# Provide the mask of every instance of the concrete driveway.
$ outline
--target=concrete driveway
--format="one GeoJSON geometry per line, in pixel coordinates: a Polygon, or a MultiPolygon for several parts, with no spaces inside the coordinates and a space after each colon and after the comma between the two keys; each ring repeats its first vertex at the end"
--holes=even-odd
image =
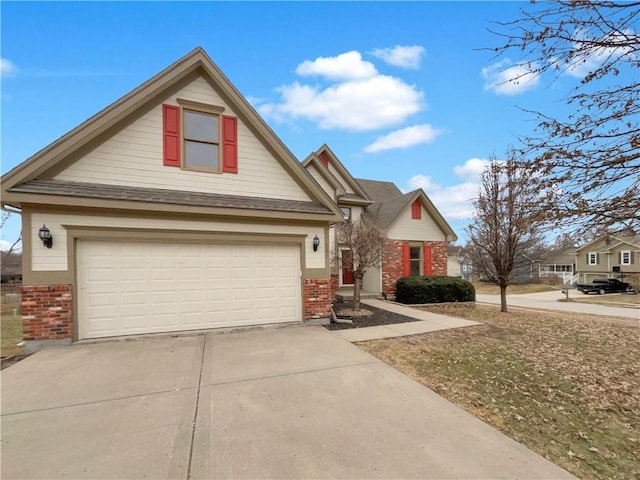
{"type": "Polygon", "coordinates": [[[321,327],[298,327],[281,329],[159,338],[77,345],[41,351],[2,372],[2,478],[256,478],[494,478],[573,478],[567,473],[360,349],[321,327]]]}
{"type": "MultiPolygon", "coordinates": [[[[551,291],[527,294],[507,294],[507,306],[561,311],[567,312],[628,318],[640,320],[640,308],[619,307],[608,305],[601,305],[588,303],[570,302],[561,302],[557,301],[566,297],[561,291],[551,291]]],[[[500,304],[500,295],[476,294],[476,301],[481,303],[500,304]]],[[[583,294],[574,289],[569,289],[569,298],[584,298],[583,294]]]]}

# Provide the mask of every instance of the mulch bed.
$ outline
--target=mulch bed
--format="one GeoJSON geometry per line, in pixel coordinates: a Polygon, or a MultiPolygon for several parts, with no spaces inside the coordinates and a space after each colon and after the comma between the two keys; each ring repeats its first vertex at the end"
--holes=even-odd
{"type": "Polygon", "coordinates": [[[2,370],[17,363],[27,357],[27,355],[15,355],[8,357],[0,358],[0,370],[2,370]]]}
{"type": "Polygon", "coordinates": [[[375,326],[419,321],[417,319],[373,307],[362,303],[360,308],[372,312],[372,314],[368,316],[357,317],[355,316],[341,315],[341,312],[353,309],[353,302],[338,302],[333,304],[334,311],[339,318],[348,318],[354,322],[351,324],[331,323],[324,326],[329,330],[337,330],[368,327],[375,326]]]}

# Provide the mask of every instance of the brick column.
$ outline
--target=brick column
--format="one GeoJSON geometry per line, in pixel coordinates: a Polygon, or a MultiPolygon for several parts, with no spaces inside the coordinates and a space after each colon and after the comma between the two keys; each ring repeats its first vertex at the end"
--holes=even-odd
{"type": "Polygon", "coordinates": [[[32,286],[21,286],[22,304],[23,335],[24,341],[57,340],[73,338],[72,317],[72,302],[71,285],[60,284],[62,285],[32,286]]]}
{"type": "Polygon", "coordinates": [[[326,319],[330,317],[332,293],[331,289],[332,285],[332,280],[328,278],[326,279],[304,279],[304,304],[305,320],[320,319],[326,319]]]}
{"type": "Polygon", "coordinates": [[[331,274],[331,295],[333,296],[338,291],[339,287],[339,274],[335,273],[337,274],[331,274]]]}
{"type": "Polygon", "coordinates": [[[382,263],[382,292],[389,295],[395,295],[396,287],[396,281],[403,276],[402,246],[404,242],[399,240],[388,240],[385,245],[383,262],[382,263]]]}
{"type": "Polygon", "coordinates": [[[440,241],[434,241],[432,242],[425,242],[425,245],[430,245],[432,254],[432,263],[431,261],[432,269],[432,275],[440,275],[447,276],[447,243],[440,241]]]}

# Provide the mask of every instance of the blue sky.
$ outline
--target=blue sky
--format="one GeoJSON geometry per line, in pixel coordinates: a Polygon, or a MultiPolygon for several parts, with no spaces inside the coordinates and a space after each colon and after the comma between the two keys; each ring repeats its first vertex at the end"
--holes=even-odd
{"type": "MultiPolygon", "coordinates": [[[[463,241],[479,174],[492,152],[499,156],[512,144],[518,144],[515,135],[529,133],[536,123],[516,106],[555,111],[575,79],[568,74],[553,82],[533,76],[518,84],[503,83],[501,75],[516,72],[518,58],[494,58],[492,52],[480,49],[499,45],[500,39],[488,32],[492,22],[516,19],[521,2],[468,2],[350,3],[278,2],[274,3],[164,2],[27,3],[1,2],[1,137],[2,173],[6,172],[193,49],[201,45],[300,160],[326,141],[355,177],[392,181],[405,191],[422,186],[463,241]]],[[[2,231],[3,242],[17,238],[20,224],[14,218],[2,231]]]]}

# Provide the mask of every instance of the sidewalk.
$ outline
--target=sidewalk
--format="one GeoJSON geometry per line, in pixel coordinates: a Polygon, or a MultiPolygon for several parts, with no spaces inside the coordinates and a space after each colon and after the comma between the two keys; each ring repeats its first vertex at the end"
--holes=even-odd
{"type": "MultiPolygon", "coordinates": [[[[576,302],[558,302],[565,296],[559,291],[526,294],[507,294],[507,303],[509,307],[513,307],[526,308],[596,315],[619,317],[640,320],[640,309],[618,306],[604,305],[576,302]]],[[[476,303],[500,304],[500,296],[488,294],[476,294],[476,303]]],[[[575,290],[569,290],[570,294],[570,298],[578,296],[583,299],[583,294],[579,293],[575,290]]]]}
{"type": "Polygon", "coordinates": [[[377,308],[413,318],[419,319],[419,321],[361,328],[357,328],[335,331],[334,333],[340,336],[350,342],[354,342],[421,334],[436,331],[477,325],[481,325],[481,323],[444,315],[436,314],[397,304],[375,299],[363,299],[361,303],[377,308]]]}

